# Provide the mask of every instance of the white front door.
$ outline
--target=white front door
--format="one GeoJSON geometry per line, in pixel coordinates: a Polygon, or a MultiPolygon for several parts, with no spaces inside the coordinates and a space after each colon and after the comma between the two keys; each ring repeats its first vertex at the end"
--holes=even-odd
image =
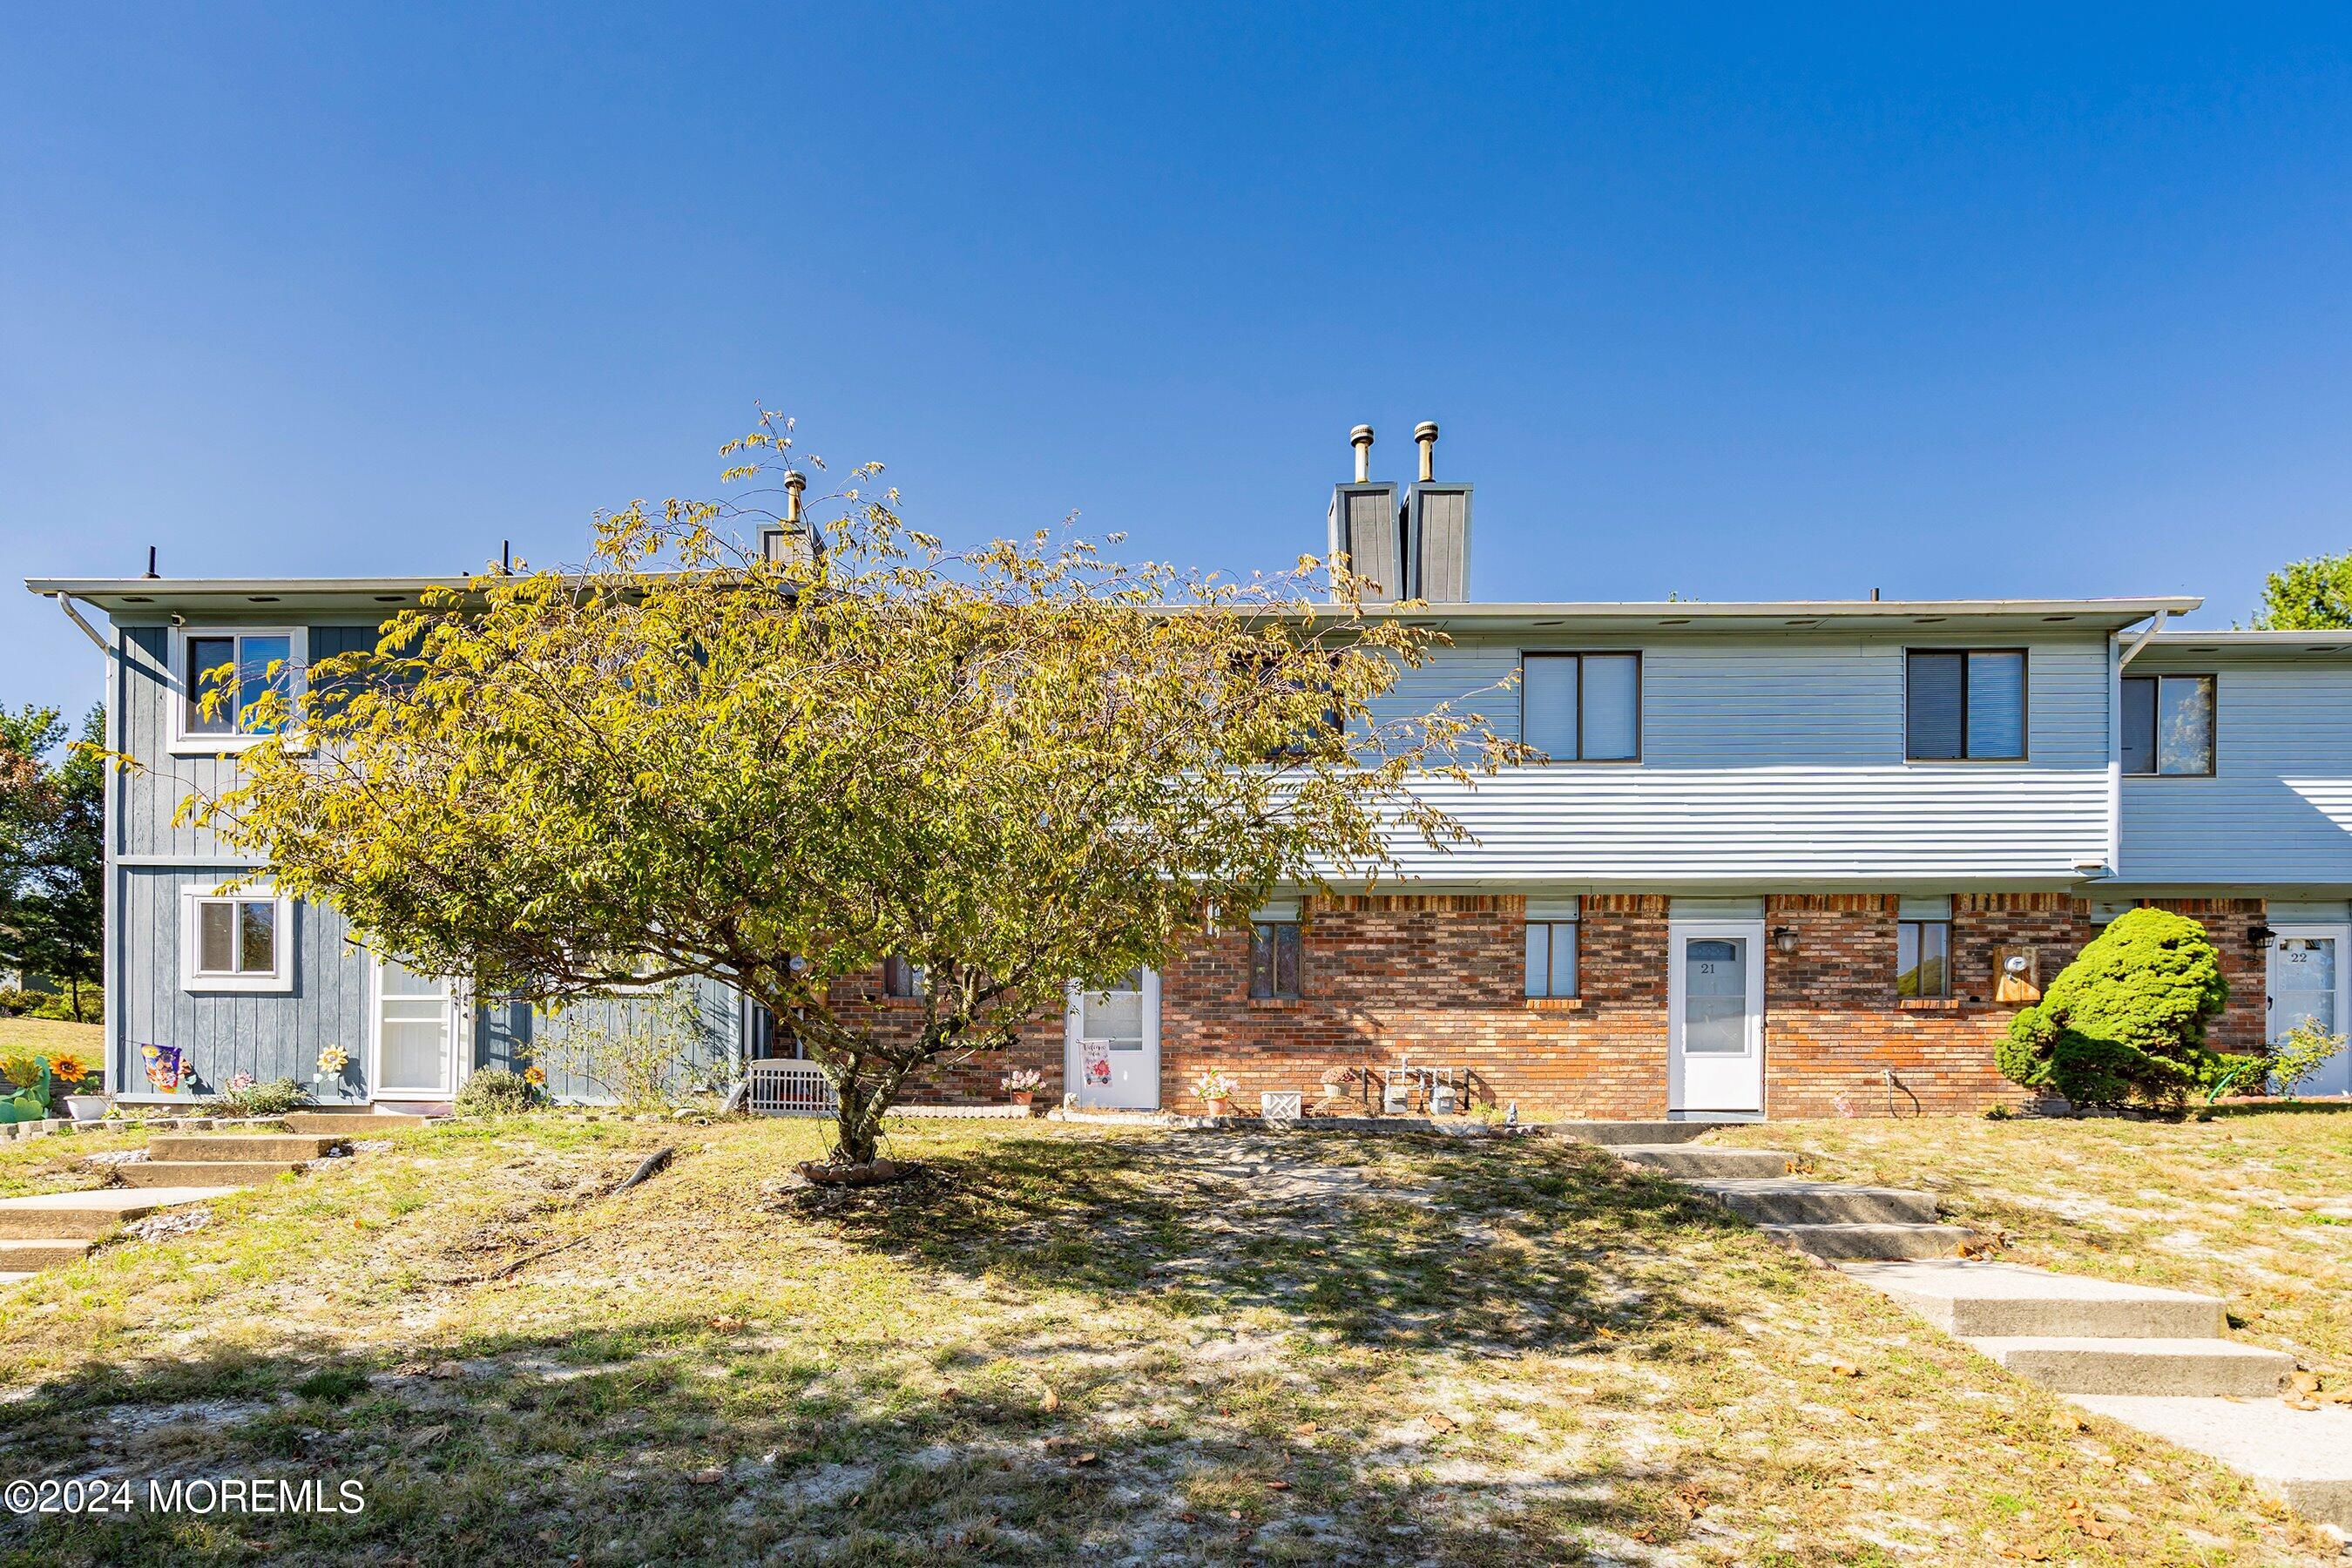
{"type": "Polygon", "coordinates": [[[1067,1014],[1066,1047],[1066,1080],[1082,1109],[1157,1110],[1160,1105],[1160,978],[1154,971],[1138,968],[1106,991],[1081,992],[1073,984],[1067,1014]]]}
{"type": "MultiPolygon", "coordinates": [[[[2268,961],[2267,1034],[2273,1046],[2298,1025],[2309,1020],[2329,1035],[2346,1034],[2346,928],[2336,925],[2283,925],[2275,929],[2268,961]]],[[[2301,1095],[2352,1094],[2352,1047],[2339,1052],[2298,1087],[2301,1095]]]]}
{"type": "Polygon", "coordinates": [[[1669,1105],[1671,1111],[1761,1112],[1763,1077],[1763,922],[1748,921],[1669,921],[1670,1007],[1669,1105]]]}
{"type": "Polygon", "coordinates": [[[373,1059],[370,1079],[375,1100],[447,1100],[454,1096],[460,1075],[458,1057],[469,1035],[462,988],[448,979],[420,974],[390,959],[376,962],[371,1036],[373,1059]]]}

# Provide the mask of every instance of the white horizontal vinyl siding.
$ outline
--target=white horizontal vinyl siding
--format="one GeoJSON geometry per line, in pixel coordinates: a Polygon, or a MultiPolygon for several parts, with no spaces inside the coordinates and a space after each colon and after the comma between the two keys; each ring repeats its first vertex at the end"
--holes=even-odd
{"type": "Polygon", "coordinates": [[[2212,673],[2216,675],[2216,773],[2210,777],[2126,777],[2123,782],[2122,879],[2136,883],[2352,887],[2352,668],[2340,660],[2235,659],[2167,648],[2144,655],[2131,664],[2129,674],[2212,673]]]}
{"type": "MultiPolygon", "coordinates": [[[[1672,637],[1643,645],[1643,757],[1639,763],[1564,763],[1509,768],[1467,790],[1440,780],[1423,786],[1479,840],[1446,855],[1402,845],[1410,874],[1431,879],[1535,879],[1620,885],[1721,880],[1844,882],[1880,880],[2072,881],[2077,864],[2105,859],[2108,825],[2106,644],[2097,637],[2033,641],[2029,657],[2029,758],[2023,763],[1908,763],[1905,760],[1904,653],[1908,647],[2016,646],[2014,639],[1796,637],[1781,638],[1672,637]]],[[[1454,646],[1405,677],[1384,707],[1400,715],[1450,699],[1456,711],[1483,713],[1500,734],[1517,735],[1517,692],[1494,689],[1514,668],[1520,647],[1597,652],[1636,646],[1623,643],[1454,646]]]]}

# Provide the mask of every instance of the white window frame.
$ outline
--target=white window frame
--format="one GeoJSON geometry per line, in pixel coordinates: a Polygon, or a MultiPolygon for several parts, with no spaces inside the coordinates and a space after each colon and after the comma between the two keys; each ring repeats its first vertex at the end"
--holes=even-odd
{"type": "Polygon", "coordinates": [[[174,755],[208,755],[242,751],[267,737],[237,732],[192,732],[186,728],[191,679],[187,644],[190,638],[285,637],[289,641],[289,699],[299,701],[307,689],[307,669],[309,662],[309,627],[300,626],[175,626],[172,627],[166,685],[171,695],[170,751],[174,755]]]}
{"type": "Polygon", "coordinates": [[[228,893],[200,886],[183,889],[181,905],[181,990],[190,994],[224,994],[290,993],[293,988],[294,899],[269,887],[248,887],[228,893]],[[206,903],[244,903],[267,901],[275,905],[273,967],[268,973],[205,973],[200,970],[200,908],[206,903]]]}

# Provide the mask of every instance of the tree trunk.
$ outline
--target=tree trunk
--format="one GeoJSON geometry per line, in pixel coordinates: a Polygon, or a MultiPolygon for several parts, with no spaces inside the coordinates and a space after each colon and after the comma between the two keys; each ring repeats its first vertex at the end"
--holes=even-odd
{"type": "Polygon", "coordinates": [[[889,1109],[908,1068],[901,1065],[887,1063],[869,1078],[862,1062],[855,1062],[842,1072],[836,1085],[837,1162],[855,1164],[870,1163],[877,1155],[882,1118],[889,1109]]]}

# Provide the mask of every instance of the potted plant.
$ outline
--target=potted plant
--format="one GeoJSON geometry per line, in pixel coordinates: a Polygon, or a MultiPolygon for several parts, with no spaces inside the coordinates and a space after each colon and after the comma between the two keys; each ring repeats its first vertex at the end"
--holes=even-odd
{"type": "Polygon", "coordinates": [[[1035,1068],[1021,1068],[1008,1072],[1001,1080],[1001,1087],[1006,1094],[1010,1104],[1024,1109],[1031,1107],[1034,1092],[1042,1081],[1042,1073],[1035,1068]]]}
{"type": "Polygon", "coordinates": [[[1201,1098],[1207,1102],[1209,1115],[1213,1118],[1222,1118],[1229,1114],[1230,1103],[1234,1092],[1232,1082],[1220,1068],[1202,1071],[1196,1082],[1196,1089],[1201,1098]]]}
{"type": "Polygon", "coordinates": [[[61,1105],[67,1115],[76,1121],[100,1120],[106,1115],[110,1106],[109,1099],[100,1092],[81,1092],[86,1088],[91,1087],[96,1075],[91,1068],[71,1053],[60,1053],[49,1062],[51,1077],[63,1091],[61,1105]]]}

